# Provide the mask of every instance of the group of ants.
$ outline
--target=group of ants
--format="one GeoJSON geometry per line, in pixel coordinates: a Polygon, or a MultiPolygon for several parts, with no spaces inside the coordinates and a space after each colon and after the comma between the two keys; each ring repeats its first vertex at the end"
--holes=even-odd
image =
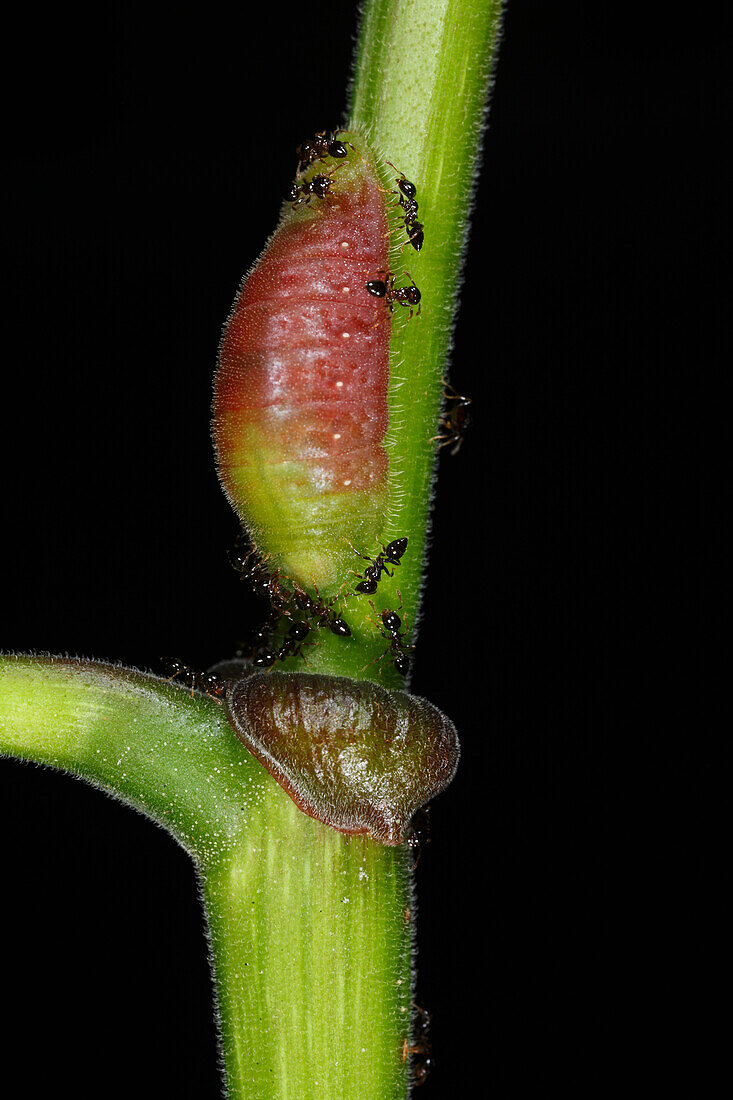
{"type": "MultiPolygon", "coordinates": [[[[339,637],[351,637],[350,627],[334,610],[334,599],[325,602],[314,583],[315,596],[310,595],[295,582],[290,589],[281,581],[279,571],[272,572],[241,539],[230,556],[234,568],[269,600],[270,613],[265,623],[237,652],[233,661],[221,662],[206,672],[198,672],[179,659],[166,662],[171,679],[180,678],[193,690],[199,689],[217,700],[224,697],[232,678],[240,678],[246,665],[255,670],[269,670],[279,661],[302,654],[303,644],[312,630],[325,627],[339,637]],[[272,642],[284,616],[292,621],[278,646],[272,642]]],[[[471,420],[471,399],[462,395],[446,384],[444,394],[447,404],[440,421],[439,449],[449,445],[453,456],[460,449],[471,420]]],[[[351,549],[369,563],[355,588],[356,593],[374,595],[383,574],[391,577],[406,551],[408,538],[391,540],[374,558],[351,549]]],[[[348,156],[347,142],[339,141],[339,131],[322,131],[302,143],[295,152],[298,157],[298,180],[305,170],[330,158],[341,160],[348,156]]],[[[389,645],[376,661],[389,653],[398,672],[404,676],[409,671],[409,658],[401,618],[396,610],[388,609],[380,613],[380,632],[389,645]]],[[[418,253],[424,243],[424,226],[418,220],[417,187],[399,171],[397,193],[409,242],[418,253]]],[[[420,293],[416,286],[394,289],[396,276],[388,272],[380,272],[386,279],[369,281],[365,288],[373,295],[384,300],[392,311],[395,303],[419,309],[420,293]]],[[[293,183],[286,197],[294,206],[328,194],[332,183],[332,175],[316,175],[307,181],[293,183]]]]}
{"type": "MultiPolygon", "coordinates": [[[[294,656],[302,656],[302,646],[313,630],[326,627],[336,636],[344,638],[352,636],[350,626],[337,612],[334,606],[337,596],[325,601],[314,582],[314,596],[310,594],[296,582],[283,583],[278,569],[271,573],[266,564],[241,536],[229,556],[232,565],[242,578],[249,581],[257,593],[266,597],[269,603],[269,614],[265,622],[237,651],[233,660],[221,662],[206,672],[198,672],[179,659],[167,662],[170,679],[181,678],[193,690],[199,690],[216,699],[224,698],[232,678],[241,678],[246,667],[256,671],[269,670],[278,662],[294,656]],[[273,640],[283,619],[291,622],[278,645],[273,640]]],[[[373,558],[351,549],[369,563],[362,574],[354,573],[359,579],[354,592],[369,595],[376,593],[382,574],[392,577],[407,548],[407,537],[393,540],[373,558]]],[[[380,613],[382,626],[379,631],[389,644],[377,660],[389,653],[398,672],[404,676],[409,670],[407,635],[402,629],[402,621],[397,611],[388,608],[380,613]]],[[[372,600],[369,605],[377,613],[372,600]]]]}
{"type": "MultiPolygon", "coordinates": [[[[314,597],[293,581],[289,589],[281,581],[278,569],[272,573],[241,536],[229,558],[235,570],[269,601],[270,613],[263,625],[236,652],[234,660],[221,662],[205,673],[196,671],[180,660],[167,662],[171,680],[180,677],[194,690],[200,690],[219,701],[224,697],[233,678],[241,678],[243,668],[250,665],[253,670],[269,670],[278,662],[302,654],[302,646],[312,630],[326,627],[337,637],[351,637],[350,626],[334,610],[335,599],[324,601],[314,583],[314,597]],[[279,624],[284,617],[292,621],[278,646],[272,643],[279,624]]],[[[376,593],[382,574],[392,577],[408,546],[407,536],[390,541],[374,558],[351,549],[368,563],[353,591],[370,596],[376,593]]],[[[445,397],[449,404],[439,424],[446,434],[439,436],[439,449],[450,444],[452,456],[459,451],[470,423],[470,400],[446,384],[445,397]]],[[[412,1056],[412,1077],[414,1086],[425,1082],[432,1065],[428,1035],[430,1020],[429,1012],[412,1002],[419,1021],[418,1034],[403,1044],[402,1061],[412,1056]]],[[[377,661],[389,653],[398,672],[404,676],[409,670],[407,635],[397,610],[387,609],[379,613],[382,637],[389,643],[377,661]]],[[[346,144],[337,139],[338,132],[325,131],[302,143],[296,151],[299,157],[298,176],[313,164],[329,157],[341,159],[347,156],[346,144]]],[[[418,220],[417,187],[399,172],[399,201],[410,245],[419,253],[424,241],[424,227],[418,220]]],[[[381,271],[387,278],[368,282],[365,287],[374,297],[383,298],[392,312],[394,304],[420,308],[420,292],[416,286],[394,289],[396,275],[381,271]]],[[[294,206],[329,193],[333,176],[317,175],[305,182],[293,183],[286,197],[294,206]]],[[[428,817],[423,822],[414,825],[407,843],[418,850],[426,838],[428,817]]]]}
{"type": "MultiPolygon", "coordinates": [[[[338,136],[341,130],[318,132],[295,149],[298,157],[297,179],[317,162],[325,162],[330,158],[343,161],[348,155],[348,148],[355,149],[351,143],[339,140],[338,136]]],[[[438,436],[440,448],[451,444],[451,455],[457,454],[471,421],[471,398],[462,395],[447,385],[444,395],[450,404],[440,422],[441,429],[448,433],[438,436]]],[[[418,219],[417,186],[390,162],[386,161],[398,174],[397,185],[399,190],[387,192],[397,196],[409,244],[419,253],[424,244],[424,226],[418,219]]],[[[392,313],[396,304],[409,308],[411,319],[415,305],[420,313],[421,294],[408,271],[404,273],[411,279],[411,286],[394,288],[397,276],[388,271],[379,271],[386,278],[370,280],[366,283],[366,290],[374,296],[384,300],[392,313]]],[[[330,193],[334,175],[340,165],[329,175],[318,174],[306,181],[292,183],[285,198],[294,208],[303,203],[309,203],[312,197],[323,198],[330,193]]]]}
{"type": "MultiPolygon", "coordinates": [[[[302,656],[302,645],[312,630],[325,627],[338,637],[351,637],[351,628],[334,610],[335,597],[329,601],[323,600],[314,582],[315,598],[294,581],[287,587],[281,581],[278,570],[270,572],[241,534],[229,556],[232,565],[243,579],[248,579],[255,589],[269,599],[270,613],[264,625],[237,651],[233,660],[221,662],[205,672],[198,672],[179,660],[167,662],[170,680],[181,677],[190,687],[192,693],[198,689],[217,701],[223,700],[233,680],[241,679],[247,671],[270,670],[276,663],[292,656],[302,656]],[[283,616],[292,621],[279,646],[273,646],[272,641],[283,616]]],[[[413,1085],[418,1086],[425,1082],[433,1065],[429,1037],[430,1014],[412,1001],[417,1023],[416,1034],[403,1040],[402,1061],[411,1058],[410,1072],[413,1085]]],[[[408,539],[403,537],[390,542],[373,558],[351,549],[368,562],[353,591],[370,596],[376,593],[382,574],[392,577],[407,549],[408,539]]],[[[377,660],[389,653],[397,670],[405,676],[409,668],[409,660],[401,618],[394,609],[381,611],[382,635],[389,644],[377,660]]],[[[411,822],[405,844],[415,853],[413,871],[417,866],[423,845],[429,843],[430,819],[428,806],[418,810],[411,822]]],[[[409,907],[405,912],[405,921],[410,919],[409,907]]],[[[369,600],[372,609],[377,613],[373,602],[369,600]]]]}
{"type": "MultiPolygon", "coordinates": [[[[343,161],[348,155],[348,147],[353,150],[351,143],[340,141],[337,136],[341,131],[324,131],[303,142],[295,151],[298,158],[297,181],[292,183],[285,197],[294,208],[303,203],[309,204],[312,197],[323,198],[330,193],[335,173],[341,165],[337,166],[329,175],[318,173],[309,180],[299,182],[302,173],[318,162],[324,162],[331,158],[343,161]]],[[[424,226],[418,219],[417,186],[391,163],[387,162],[398,174],[397,184],[399,190],[388,193],[397,195],[401,212],[400,216],[407,232],[407,241],[417,252],[421,251],[424,241],[424,226]]],[[[412,318],[415,305],[420,314],[421,293],[409,272],[404,272],[411,281],[411,285],[404,287],[395,287],[397,276],[388,271],[379,271],[385,278],[369,280],[366,284],[366,289],[371,295],[384,300],[390,311],[394,312],[395,303],[409,309],[412,318]]]]}

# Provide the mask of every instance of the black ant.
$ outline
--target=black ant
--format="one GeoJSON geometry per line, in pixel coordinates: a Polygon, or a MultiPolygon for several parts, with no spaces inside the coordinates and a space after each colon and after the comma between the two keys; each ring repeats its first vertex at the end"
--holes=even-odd
{"type": "Polygon", "coordinates": [[[245,578],[255,566],[250,565],[250,562],[255,553],[254,549],[250,546],[242,532],[240,531],[236,538],[234,548],[228,552],[229,561],[232,567],[245,578]]]}
{"type": "Polygon", "coordinates": [[[446,383],[445,398],[452,403],[439,422],[441,427],[448,433],[434,437],[440,441],[438,449],[452,444],[451,456],[457,454],[461,447],[472,419],[469,407],[472,403],[471,398],[460,395],[453,387],[446,383]]]}
{"type": "Polygon", "coordinates": [[[349,544],[356,554],[371,563],[362,574],[355,573],[356,576],[362,578],[356,586],[354,591],[369,595],[376,593],[379,581],[383,572],[391,578],[395,573],[388,571],[385,562],[395,566],[401,564],[401,560],[406,550],[408,540],[406,537],[391,541],[386,547],[382,546],[382,553],[375,558],[362,554],[350,543],[349,544]]]}
{"type": "Polygon", "coordinates": [[[403,210],[403,218],[408,237],[408,241],[419,253],[424,242],[424,225],[417,220],[418,206],[416,199],[417,189],[416,185],[407,179],[404,173],[399,171],[391,162],[386,162],[400,174],[397,183],[400,192],[399,203],[403,210]]]}
{"type": "Polygon", "coordinates": [[[325,602],[322,598],[314,581],[313,585],[316,595],[316,601],[303,589],[294,582],[293,587],[293,598],[296,608],[307,616],[312,621],[307,624],[310,630],[314,622],[319,627],[328,626],[332,633],[340,637],[351,637],[351,631],[347,623],[341,618],[334,615],[333,602],[325,602]]]}
{"type": "Polygon", "coordinates": [[[301,656],[302,643],[310,631],[310,626],[306,623],[297,621],[292,623],[277,652],[267,651],[262,652],[254,659],[253,663],[256,668],[270,668],[277,661],[282,661],[291,656],[301,656]]]}
{"type": "Polygon", "coordinates": [[[336,136],[340,131],[325,131],[317,133],[314,137],[303,142],[296,150],[296,154],[299,158],[297,173],[298,176],[318,160],[325,161],[329,156],[337,159],[344,158],[348,155],[346,144],[337,140],[336,136]]]}
{"type": "Polygon", "coordinates": [[[291,202],[294,208],[303,203],[309,204],[312,196],[323,199],[330,192],[333,176],[338,169],[344,166],[340,165],[329,175],[319,174],[301,183],[293,182],[286,195],[286,201],[291,202]]]}
{"type": "Polygon", "coordinates": [[[239,645],[235,653],[235,659],[244,662],[251,662],[271,644],[272,637],[277,624],[275,617],[271,616],[261,627],[251,633],[247,640],[239,645]]]}
{"type": "Polygon", "coordinates": [[[414,201],[417,193],[417,188],[415,184],[408,180],[404,173],[399,170],[392,162],[387,161],[386,163],[397,171],[400,177],[397,181],[398,188],[405,200],[410,201],[414,201]]]}
{"type": "Polygon", "coordinates": [[[405,842],[412,851],[416,853],[414,862],[412,866],[413,871],[417,868],[424,846],[431,842],[430,829],[430,805],[418,809],[411,819],[405,842]]]}
{"type": "Polygon", "coordinates": [[[405,218],[405,224],[408,235],[408,241],[418,253],[420,251],[424,242],[424,225],[416,220],[409,222],[405,218]]]}
{"type": "Polygon", "coordinates": [[[197,687],[210,697],[219,700],[223,698],[229,687],[231,680],[210,670],[197,675],[197,687]]]}
{"type": "Polygon", "coordinates": [[[262,628],[256,633],[252,642],[237,653],[238,657],[253,658],[253,664],[257,667],[269,667],[277,660],[296,654],[296,646],[314,626],[328,626],[332,633],[340,637],[351,637],[351,631],[347,623],[334,612],[333,605],[335,598],[329,602],[323,600],[314,581],[315,600],[296,583],[288,581],[292,586],[292,591],[281,583],[279,569],[271,573],[267,569],[266,560],[256,559],[252,561],[255,551],[247,548],[241,536],[230,556],[231,562],[243,578],[249,579],[255,589],[268,597],[271,607],[271,615],[262,628]],[[272,648],[272,637],[282,616],[292,617],[293,608],[304,613],[308,622],[293,622],[280,650],[275,652],[272,648]]]}
{"type": "MultiPolygon", "coordinates": [[[[380,632],[389,643],[388,648],[375,660],[380,660],[389,652],[393,659],[395,667],[400,674],[405,676],[409,670],[409,660],[402,640],[407,637],[407,633],[401,631],[402,621],[396,611],[387,608],[379,614],[384,628],[380,632]]],[[[401,600],[399,610],[402,610],[402,601],[401,594],[398,589],[397,594],[401,600]]],[[[377,613],[373,603],[369,601],[373,610],[377,613]]]]}
{"type": "Polygon", "coordinates": [[[413,1085],[417,1087],[423,1084],[427,1078],[432,1067],[431,1049],[429,1040],[430,1018],[429,1012],[412,1001],[414,1009],[420,1017],[419,1032],[411,1045],[407,1039],[403,1039],[402,1056],[402,1061],[405,1062],[409,1056],[413,1056],[413,1062],[411,1068],[413,1081],[413,1085]]]}
{"type": "Polygon", "coordinates": [[[237,650],[237,655],[217,662],[206,671],[205,676],[214,678],[217,683],[223,682],[223,688],[221,692],[222,696],[231,684],[246,678],[252,674],[251,661],[240,656],[237,650]]]}
{"type": "MultiPolygon", "coordinates": [[[[411,286],[393,289],[397,276],[387,271],[381,270],[377,273],[387,276],[384,280],[372,280],[366,283],[366,288],[368,292],[376,297],[384,299],[390,311],[394,313],[394,303],[410,308],[410,319],[413,315],[413,307],[417,304],[419,316],[420,310],[421,293],[413,281],[411,286]]],[[[410,272],[405,272],[408,278],[412,279],[410,272]]]]}
{"type": "Polygon", "coordinates": [[[169,675],[165,678],[169,682],[179,678],[183,678],[184,684],[188,681],[192,696],[195,689],[197,673],[188,665],[180,659],[165,660],[163,662],[169,675]]]}
{"type": "Polygon", "coordinates": [[[266,559],[261,559],[257,556],[257,552],[247,541],[241,532],[237,537],[234,548],[228,554],[230,564],[240,574],[241,578],[250,580],[254,587],[266,587],[269,576],[265,563],[266,559]]]}
{"type": "Polygon", "coordinates": [[[266,559],[260,559],[256,557],[256,551],[252,548],[248,548],[244,538],[240,535],[233,550],[229,556],[231,564],[243,579],[249,580],[255,592],[267,597],[275,615],[285,612],[291,601],[291,596],[287,589],[279,581],[279,569],[271,573],[267,570],[266,559]]]}
{"type": "Polygon", "coordinates": [[[217,700],[221,700],[226,693],[230,680],[211,671],[201,672],[195,670],[179,659],[164,661],[170,674],[167,678],[168,682],[180,677],[190,686],[191,696],[198,690],[217,700]]]}

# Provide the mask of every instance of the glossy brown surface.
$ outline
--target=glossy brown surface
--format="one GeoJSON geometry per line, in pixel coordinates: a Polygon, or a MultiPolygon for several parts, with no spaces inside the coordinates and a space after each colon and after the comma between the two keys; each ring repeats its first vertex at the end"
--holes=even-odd
{"type": "Polygon", "coordinates": [[[283,787],[303,812],[347,834],[366,834],[385,844],[400,845],[413,813],[447,786],[456,771],[460,750],[455,728],[448,718],[428,701],[401,691],[389,691],[371,682],[301,673],[257,674],[233,685],[226,700],[229,719],[238,736],[283,787]]]}

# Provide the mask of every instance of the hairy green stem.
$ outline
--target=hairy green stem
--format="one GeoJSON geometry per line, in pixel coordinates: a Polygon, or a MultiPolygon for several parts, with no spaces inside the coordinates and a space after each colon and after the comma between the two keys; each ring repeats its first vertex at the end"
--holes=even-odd
{"type": "Polygon", "coordinates": [[[210,931],[227,1086],[231,1100],[322,1100],[405,1096],[409,1063],[402,1054],[411,1026],[411,946],[410,856],[406,847],[389,848],[363,837],[347,837],[305,816],[238,740],[218,703],[149,675],[110,666],[52,658],[2,657],[0,661],[0,752],[52,766],[101,787],[163,825],[192,856],[202,885],[210,931]]]}
{"type": "MultiPolygon", "coordinates": [[[[203,884],[217,986],[226,1075],[230,1100],[362,1100],[398,1100],[408,1093],[412,937],[409,855],[405,847],[389,848],[362,838],[346,837],[304,816],[233,734],[219,703],[151,676],[87,662],[12,657],[0,659],[0,751],[60,768],[106,789],[164,825],[193,857],[203,884]]],[[[355,71],[349,126],[365,132],[380,153],[417,184],[426,244],[418,256],[409,246],[391,258],[408,269],[423,293],[422,316],[395,324],[391,349],[390,416],[390,506],[385,541],[409,535],[410,547],[396,578],[381,585],[376,609],[396,605],[396,589],[402,592],[405,619],[413,626],[418,610],[435,459],[435,441],[482,125],[501,7],[499,0],[369,0],[365,7],[355,71]]],[[[374,678],[377,669],[363,670],[364,652],[325,632],[310,664],[313,671],[374,678]]],[[[349,616],[366,635],[367,600],[349,616]]],[[[393,187],[395,178],[385,169],[384,184],[393,187]]]]}
{"type": "MultiPolygon", "coordinates": [[[[407,269],[422,293],[421,315],[408,321],[401,309],[393,325],[390,354],[389,429],[386,442],[390,460],[388,515],[382,541],[409,537],[409,549],[392,579],[382,578],[374,603],[378,611],[403,605],[403,619],[412,635],[418,618],[436,460],[436,443],[472,199],[481,150],[483,125],[501,18],[502,0],[369,0],[364,6],[347,127],[363,132],[384,161],[390,161],[416,185],[420,220],[425,226],[425,244],[418,254],[409,245],[391,249],[391,269],[398,274],[407,269]]],[[[405,683],[388,660],[374,661],[386,645],[375,630],[374,614],[365,598],[349,600],[348,617],[358,644],[326,636],[308,659],[313,671],[375,679],[396,687],[405,683]]],[[[395,189],[396,172],[382,165],[384,189],[395,189]]]]}
{"type": "Polygon", "coordinates": [[[409,246],[402,249],[400,264],[408,269],[422,293],[421,316],[397,328],[393,339],[390,396],[390,431],[399,430],[398,462],[391,471],[390,514],[385,540],[409,534],[412,543],[399,572],[399,586],[409,622],[416,622],[435,465],[435,445],[476,170],[481,147],[482,129],[501,9],[501,0],[374,0],[366,5],[358,48],[349,124],[366,132],[377,149],[418,187],[420,221],[425,225],[425,244],[418,255],[409,246]]]}
{"type": "Polygon", "coordinates": [[[305,817],[290,803],[288,820],[279,820],[277,833],[266,817],[259,832],[251,821],[235,853],[206,874],[204,889],[219,986],[219,1002],[229,1085],[232,1096],[310,1100],[405,1096],[409,1063],[402,1052],[411,1032],[411,939],[409,867],[405,848],[388,848],[363,838],[348,838],[305,817]]]}

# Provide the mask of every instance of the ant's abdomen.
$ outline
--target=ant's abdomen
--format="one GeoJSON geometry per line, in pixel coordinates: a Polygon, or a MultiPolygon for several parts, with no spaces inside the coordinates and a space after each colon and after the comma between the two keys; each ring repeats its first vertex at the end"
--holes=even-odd
{"type": "Polygon", "coordinates": [[[353,555],[346,541],[371,545],[382,529],[386,497],[388,462],[383,443],[388,423],[387,402],[390,314],[366,289],[366,283],[388,267],[388,225],[383,194],[362,140],[344,135],[352,145],[346,160],[327,164],[334,177],[329,194],[294,209],[289,207],[261,259],[242,287],[223,335],[215,393],[213,428],[220,476],[230,501],[250,531],[258,550],[289,576],[309,586],[314,579],[324,590],[339,583],[353,555]]]}

